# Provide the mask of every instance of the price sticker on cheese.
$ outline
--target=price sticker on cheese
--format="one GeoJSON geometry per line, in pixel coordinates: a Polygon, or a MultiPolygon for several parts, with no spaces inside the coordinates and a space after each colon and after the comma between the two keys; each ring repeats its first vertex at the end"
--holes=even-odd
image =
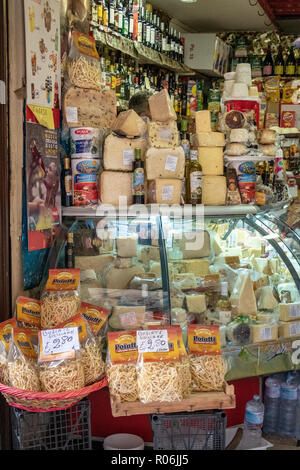
{"type": "Polygon", "coordinates": [[[137,342],[138,352],[141,353],[164,352],[169,352],[168,335],[168,330],[145,330],[139,331],[138,329],[137,334],[137,342]]]}
{"type": "Polygon", "coordinates": [[[40,358],[43,360],[48,360],[53,357],[54,359],[58,355],[64,358],[71,358],[75,357],[75,351],[79,350],[80,348],[79,336],[77,327],[69,327],[65,328],[49,330],[43,330],[39,332],[39,336],[40,346],[39,345],[40,358]]]}
{"type": "Polygon", "coordinates": [[[166,128],[161,128],[159,131],[159,136],[160,140],[171,141],[172,141],[172,133],[170,129],[166,128]]]}
{"type": "Polygon", "coordinates": [[[78,108],[76,107],[66,107],[66,119],[68,123],[77,123],[78,121],[78,108]]]}
{"type": "Polygon", "coordinates": [[[177,166],[178,159],[177,157],[172,155],[168,155],[166,160],[165,169],[166,170],[171,171],[175,171],[177,166]]]}
{"type": "Polygon", "coordinates": [[[133,164],[134,160],[134,149],[123,150],[123,162],[124,166],[129,166],[133,164]]]}

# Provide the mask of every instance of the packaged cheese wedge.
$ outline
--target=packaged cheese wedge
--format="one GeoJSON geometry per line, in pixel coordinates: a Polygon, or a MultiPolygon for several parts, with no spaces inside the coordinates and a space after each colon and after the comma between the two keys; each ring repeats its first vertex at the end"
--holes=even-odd
{"type": "Polygon", "coordinates": [[[185,160],[184,151],[181,146],[173,149],[171,148],[148,148],[146,155],[146,172],[148,180],[154,180],[159,178],[164,179],[172,178],[177,179],[184,179],[185,160]]]}
{"type": "Polygon", "coordinates": [[[142,153],[142,160],[144,160],[145,153],[147,148],[147,142],[145,138],[141,138],[131,139],[110,134],[105,140],[104,147],[104,154],[103,161],[105,170],[124,171],[133,172],[133,166],[135,153],[135,149],[141,149],[142,153]]]}
{"type": "Polygon", "coordinates": [[[157,93],[156,93],[149,98],[149,105],[152,121],[166,122],[172,120],[176,120],[177,116],[172,104],[170,97],[167,90],[164,89],[157,93]]]}
{"type": "Polygon", "coordinates": [[[257,312],[257,306],[256,299],[253,287],[253,284],[251,280],[249,271],[245,270],[240,273],[234,286],[230,299],[232,307],[232,312],[233,316],[246,315],[255,315],[257,312]]]}
{"type": "Polygon", "coordinates": [[[180,204],[181,200],[182,181],[179,179],[168,179],[163,179],[148,180],[148,203],[167,204],[180,204]]]}
{"type": "Polygon", "coordinates": [[[117,134],[125,137],[132,138],[142,136],[146,133],[147,126],[144,120],[132,109],[127,111],[121,112],[117,117],[112,126],[112,130],[117,134]]]}

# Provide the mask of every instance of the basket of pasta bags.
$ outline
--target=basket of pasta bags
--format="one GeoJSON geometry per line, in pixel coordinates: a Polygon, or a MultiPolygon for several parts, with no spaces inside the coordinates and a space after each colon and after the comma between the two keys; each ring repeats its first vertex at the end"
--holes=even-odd
{"type": "Polygon", "coordinates": [[[0,324],[0,390],[9,405],[29,411],[43,412],[69,408],[90,394],[106,386],[107,382],[105,375],[105,362],[103,358],[102,346],[107,327],[108,311],[103,308],[82,302],[80,298],[80,270],[50,270],[47,283],[40,300],[21,297],[17,299],[14,317],[0,324]]]}

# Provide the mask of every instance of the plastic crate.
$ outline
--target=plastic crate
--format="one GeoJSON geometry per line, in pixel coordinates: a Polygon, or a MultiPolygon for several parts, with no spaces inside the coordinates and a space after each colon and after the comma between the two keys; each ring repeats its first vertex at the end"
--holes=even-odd
{"type": "Polygon", "coordinates": [[[154,437],[153,442],[154,446],[154,450],[225,450],[225,435],[227,419],[226,414],[221,411],[215,411],[210,413],[204,412],[187,413],[175,414],[153,415],[151,420],[154,437]]]}
{"type": "Polygon", "coordinates": [[[72,407],[65,410],[60,410],[48,412],[31,412],[11,407],[11,413],[12,445],[14,450],[88,450],[92,449],[91,436],[90,411],[90,403],[86,398],[76,404],[72,407]]]}

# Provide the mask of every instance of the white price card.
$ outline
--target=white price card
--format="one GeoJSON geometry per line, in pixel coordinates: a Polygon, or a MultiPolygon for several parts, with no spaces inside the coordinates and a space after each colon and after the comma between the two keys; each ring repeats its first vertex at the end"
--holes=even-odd
{"type": "Polygon", "coordinates": [[[172,155],[168,155],[166,160],[165,169],[166,170],[171,171],[175,171],[177,166],[178,158],[178,157],[172,155]]]}
{"type": "Polygon", "coordinates": [[[78,108],[76,107],[66,107],[66,119],[68,123],[78,123],[78,108]]]}
{"type": "Polygon", "coordinates": [[[162,191],[162,200],[165,201],[171,201],[173,197],[174,187],[175,186],[163,186],[162,191]]]}
{"type": "Polygon", "coordinates": [[[124,166],[129,166],[133,164],[134,160],[134,149],[123,150],[123,162],[124,166]]]}
{"type": "Polygon", "coordinates": [[[67,353],[71,351],[75,351],[80,349],[80,345],[78,331],[78,327],[71,327],[67,328],[48,330],[43,330],[40,332],[42,339],[42,352],[44,356],[50,355],[67,353]]]}
{"type": "Polygon", "coordinates": [[[159,136],[160,140],[171,141],[172,141],[172,133],[170,129],[166,128],[161,128],[159,131],[159,136]]]}
{"type": "Polygon", "coordinates": [[[139,353],[158,352],[168,352],[169,350],[168,338],[168,334],[167,330],[139,330],[136,332],[137,336],[137,345],[139,353]]]}

